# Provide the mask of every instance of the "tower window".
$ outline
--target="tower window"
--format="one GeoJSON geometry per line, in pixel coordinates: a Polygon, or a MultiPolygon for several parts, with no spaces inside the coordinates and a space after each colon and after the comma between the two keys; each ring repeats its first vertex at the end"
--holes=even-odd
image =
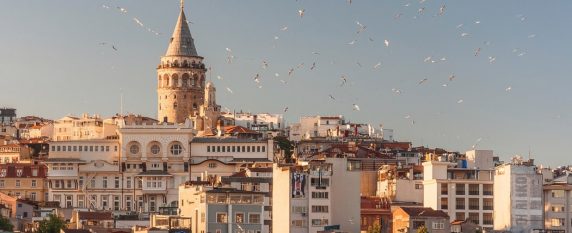
{"type": "Polygon", "coordinates": [[[173,104],[174,109],[175,108],[177,107],[177,103],[175,101],[173,104]]]}

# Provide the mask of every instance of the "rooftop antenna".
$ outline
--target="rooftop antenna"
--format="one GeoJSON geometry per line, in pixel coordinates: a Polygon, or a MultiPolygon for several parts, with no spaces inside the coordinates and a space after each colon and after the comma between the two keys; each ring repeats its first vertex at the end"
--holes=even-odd
{"type": "Polygon", "coordinates": [[[124,103],[123,96],[123,91],[121,87],[120,90],[120,113],[122,117],[123,115],[123,101],[124,103]]]}
{"type": "Polygon", "coordinates": [[[528,156],[529,162],[531,158],[531,147],[529,144],[528,156]]]}
{"type": "Polygon", "coordinates": [[[180,3],[180,8],[183,9],[184,7],[184,0],[181,0],[180,3]]]}

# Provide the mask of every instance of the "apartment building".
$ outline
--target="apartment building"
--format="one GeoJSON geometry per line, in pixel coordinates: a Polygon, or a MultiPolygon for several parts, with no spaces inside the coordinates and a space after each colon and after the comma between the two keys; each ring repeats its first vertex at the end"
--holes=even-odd
{"type": "Polygon", "coordinates": [[[346,158],[326,158],[325,160],[305,162],[300,164],[274,165],[273,176],[272,218],[277,220],[272,222],[274,230],[279,229],[284,232],[291,232],[298,233],[307,232],[314,233],[323,231],[333,225],[341,231],[350,232],[360,232],[360,195],[360,172],[348,170],[348,162],[346,158]]]}
{"type": "Polygon", "coordinates": [[[377,191],[376,196],[387,198],[393,202],[398,202],[417,203],[422,204],[424,196],[423,193],[423,166],[418,165],[416,166],[407,166],[398,168],[396,165],[383,165],[378,171],[377,191]]]}
{"type": "Polygon", "coordinates": [[[423,227],[427,228],[427,232],[436,233],[446,233],[450,232],[449,216],[443,211],[425,207],[426,208],[416,207],[399,207],[392,211],[392,218],[393,223],[392,228],[392,233],[417,233],[419,228],[423,227]]]}
{"type": "Polygon", "coordinates": [[[21,199],[27,199],[33,201],[44,201],[46,197],[44,193],[48,192],[45,183],[47,168],[45,165],[32,163],[11,163],[9,164],[0,164],[0,192],[21,199]]]}
{"type": "Polygon", "coordinates": [[[467,154],[475,153],[476,155],[472,157],[472,164],[481,164],[481,167],[467,168],[467,160],[460,160],[456,163],[441,161],[428,161],[423,163],[424,176],[423,185],[424,190],[423,199],[423,205],[438,210],[444,210],[450,217],[450,221],[468,219],[476,224],[486,229],[493,229],[493,211],[494,195],[493,197],[494,173],[492,159],[490,164],[486,162],[492,155],[492,151],[479,151],[468,151],[467,154]]]}
{"type": "MultiPolygon", "coordinates": [[[[514,157],[511,162],[500,165],[495,168],[494,199],[494,230],[510,231],[515,232],[530,232],[536,229],[542,229],[544,225],[542,197],[543,189],[543,178],[537,169],[532,160],[524,160],[519,157],[514,157]]],[[[567,222],[571,220],[564,220],[567,222]]]]}
{"type": "Polygon", "coordinates": [[[549,230],[554,232],[558,231],[563,232],[572,232],[572,175],[566,174],[556,178],[548,184],[543,185],[544,218],[544,229],[549,230]]]}
{"type": "Polygon", "coordinates": [[[306,139],[318,137],[339,137],[343,135],[344,129],[346,129],[345,121],[344,116],[341,115],[337,116],[305,116],[300,118],[300,122],[292,124],[290,126],[289,139],[295,141],[299,141],[303,139],[306,139]]]}

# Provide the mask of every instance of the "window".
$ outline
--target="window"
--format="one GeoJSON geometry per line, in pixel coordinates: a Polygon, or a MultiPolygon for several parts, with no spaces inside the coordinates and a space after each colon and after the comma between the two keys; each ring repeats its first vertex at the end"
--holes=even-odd
{"type": "Polygon", "coordinates": [[[295,227],[299,228],[307,226],[306,225],[306,221],[304,220],[292,220],[292,226],[295,227]]]}
{"type": "Polygon", "coordinates": [[[102,179],[103,179],[102,185],[103,183],[102,187],[104,188],[107,188],[107,183],[108,185],[107,181],[108,183],[107,177],[103,177],[102,179]]]}
{"type": "Polygon", "coordinates": [[[423,184],[415,184],[415,189],[423,189],[423,184]]]}
{"type": "Polygon", "coordinates": [[[315,213],[328,213],[328,206],[324,206],[314,205],[312,207],[312,212],[315,213]]]}
{"type": "Polygon", "coordinates": [[[560,205],[553,205],[551,208],[553,212],[564,212],[564,206],[560,205]]]}
{"type": "Polygon", "coordinates": [[[563,198],[564,196],[564,190],[553,190],[552,193],[552,197],[555,198],[563,198]]]}
{"type": "Polygon", "coordinates": [[[120,188],[120,184],[119,177],[115,177],[114,187],[116,188],[120,188]]]}
{"type": "Polygon", "coordinates": [[[80,208],[84,208],[84,195],[78,195],[77,198],[77,207],[80,208]]]}
{"type": "Polygon", "coordinates": [[[216,222],[219,223],[227,223],[227,214],[225,213],[216,213],[216,222]]]}
{"type": "Polygon", "coordinates": [[[5,184],[5,181],[4,180],[0,180],[0,188],[3,188],[5,184]]]}
{"type": "Polygon", "coordinates": [[[81,189],[83,189],[84,183],[84,178],[83,176],[79,176],[78,188],[81,189]]]}
{"type": "Polygon", "coordinates": [[[126,188],[129,189],[131,188],[131,177],[127,177],[126,184],[126,188]]]}
{"type": "Polygon", "coordinates": [[[493,193],[493,185],[489,184],[483,184],[483,195],[491,195],[492,197],[493,193]]]}
{"type": "Polygon", "coordinates": [[[261,147],[260,146],[256,146],[256,152],[260,152],[261,151],[261,147]]]}
{"type": "Polygon", "coordinates": [[[312,192],[312,198],[321,199],[328,199],[329,197],[329,193],[327,192],[312,192]]]}
{"type": "Polygon", "coordinates": [[[477,198],[469,198],[469,210],[479,210],[479,199],[477,198]]]}
{"type": "Polygon", "coordinates": [[[441,198],[441,209],[444,210],[448,210],[448,198],[441,198]]]}
{"type": "Polygon", "coordinates": [[[183,148],[182,147],[180,144],[173,144],[170,149],[171,153],[171,154],[176,155],[180,155],[182,151],[183,148]]]}
{"type": "Polygon", "coordinates": [[[207,152],[211,152],[210,149],[211,151],[211,147],[209,146],[207,146],[207,152]]]}
{"type": "Polygon", "coordinates": [[[249,223],[252,224],[259,224],[260,222],[260,214],[258,214],[250,213],[249,216],[249,223]]]}
{"type": "Polygon", "coordinates": [[[21,184],[20,180],[16,180],[15,186],[18,187],[22,186],[21,185],[21,184]]]}
{"type": "Polygon", "coordinates": [[[208,166],[210,168],[216,168],[217,166],[217,164],[213,162],[214,163],[209,163],[208,166]]]}
{"type": "Polygon", "coordinates": [[[470,212],[468,218],[469,216],[469,220],[470,220],[475,224],[479,225],[480,224],[479,221],[479,213],[474,213],[470,212]]]}
{"type": "Polygon", "coordinates": [[[107,209],[109,200],[109,197],[105,195],[101,196],[102,205],[103,209],[107,209]]]}
{"type": "Polygon", "coordinates": [[[432,225],[432,229],[444,229],[444,223],[442,222],[433,222],[432,225]]]}
{"type": "Polygon", "coordinates": [[[483,213],[483,225],[493,225],[493,217],[492,213],[483,213]]]}
{"type": "Polygon", "coordinates": [[[457,184],[455,185],[456,191],[456,195],[465,195],[465,184],[457,184]]]}
{"type": "Polygon", "coordinates": [[[139,153],[139,146],[137,145],[131,145],[130,148],[130,153],[134,155],[138,153],[139,153]]]}
{"type": "Polygon", "coordinates": [[[116,211],[120,210],[120,196],[113,196],[114,200],[114,210],[116,211]]]}
{"type": "Polygon", "coordinates": [[[151,146],[151,152],[154,156],[155,155],[159,154],[160,150],[160,149],[159,145],[155,145],[157,144],[151,146]]]}
{"type": "Polygon", "coordinates": [[[564,219],[560,218],[552,218],[551,220],[550,218],[551,226],[555,227],[564,226],[564,219]]]}
{"type": "Polygon", "coordinates": [[[483,210],[493,210],[493,199],[491,198],[484,198],[483,201],[483,210]]]}
{"type": "Polygon", "coordinates": [[[78,151],[82,152],[83,146],[78,146],[78,151]]]}
{"type": "Polygon", "coordinates": [[[463,198],[456,198],[456,209],[459,210],[464,210],[465,208],[465,199],[463,198]]]}
{"type": "Polygon", "coordinates": [[[479,195],[479,184],[469,184],[469,195],[479,195]]]}
{"type": "Polygon", "coordinates": [[[67,180],[66,184],[68,185],[66,186],[69,190],[70,189],[72,188],[72,184],[71,180],[67,180]]]}
{"type": "Polygon", "coordinates": [[[125,196],[126,204],[126,209],[127,211],[131,211],[132,209],[132,197],[130,196],[125,196]]]}
{"type": "Polygon", "coordinates": [[[456,219],[459,220],[463,220],[467,219],[465,217],[465,213],[463,212],[457,212],[456,215],[456,219]]]}
{"type": "Polygon", "coordinates": [[[311,186],[320,187],[325,187],[329,186],[329,178],[311,178],[311,186]]]}
{"type": "Polygon", "coordinates": [[[235,222],[238,223],[244,223],[244,213],[236,213],[235,216],[235,222]]]}
{"type": "Polygon", "coordinates": [[[36,201],[36,196],[37,198],[36,192],[31,192],[30,195],[30,197],[32,201],[36,201]]]}
{"type": "Polygon", "coordinates": [[[312,219],[311,222],[312,222],[312,226],[321,226],[328,225],[328,219],[312,219]]]}

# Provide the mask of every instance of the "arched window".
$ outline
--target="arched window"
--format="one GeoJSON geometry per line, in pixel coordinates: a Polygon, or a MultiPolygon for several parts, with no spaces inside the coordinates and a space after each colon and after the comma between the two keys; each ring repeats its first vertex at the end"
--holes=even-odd
{"type": "Polygon", "coordinates": [[[179,79],[177,74],[173,74],[172,77],[173,82],[172,80],[172,86],[174,87],[178,87],[179,85],[179,79]]]}
{"type": "Polygon", "coordinates": [[[175,108],[177,108],[177,103],[175,101],[173,104],[174,109],[175,108]]]}
{"type": "Polygon", "coordinates": [[[162,87],[168,87],[169,85],[169,76],[168,74],[164,74],[163,79],[162,87]]]}
{"type": "Polygon", "coordinates": [[[192,79],[192,83],[191,84],[193,87],[197,85],[197,81],[199,81],[199,76],[196,74],[194,74],[192,79]]]}
{"type": "Polygon", "coordinates": [[[189,61],[185,60],[183,62],[183,67],[188,67],[188,62],[189,61]]]}
{"type": "Polygon", "coordinates": [[[174,68],[175,67],[178,67],[179,65],[178,59],[177,61],[176,59],[173,63],[174,68]]]}
{"type": "Polygon", "coordinates": [[[189,77],[190,77],[188,73],[184,73],[182,76],[182,87],[188,87],[189,85],[189,77]]]}
{"type": "Polygon", "coordinates": [[[178,142],[173,143],[170,147],[170,153],[173,155],[180,155],[182,153],[183,149],[182,145],[178,142]]]}
{"type": "Polygon", "coordinates": [[[193,109],[197,109],[197,104],[195,103],[193,103],[193,109]]]}

